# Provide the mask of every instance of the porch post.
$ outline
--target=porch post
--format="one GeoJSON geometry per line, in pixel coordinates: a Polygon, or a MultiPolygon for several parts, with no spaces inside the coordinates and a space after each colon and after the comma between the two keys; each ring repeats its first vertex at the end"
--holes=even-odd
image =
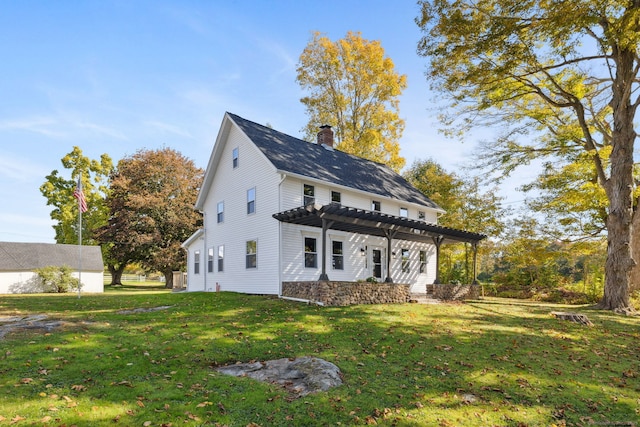
{"type": "Polygon", "coordinates": [[[393,280],[391,276],[391,259],[392,243],[392,239],[396,236],[397,231],[391,231],[385,228],[384,233],[387,240],[387,249],[386,253],[387,269],[387,276],[385,279],[385,283],[393,283],[393,280]]]}
{"type": "Polygon", "coordinates": [[[472,284],[477,285],[478,285],[477,276],[477,256],[478,242],[474,242],[472,243],[473,251],[473,279],[472,284]]]}
{"type": "Polygon", "coordinates": [[[445,237],[441,235],[437,235],[439,236],[432,237],[432,239],[436,247],[436,275],[435,279],[434,284],[440,284],[440,247],[445,237]]]}
{"type": "Polygon", "coordinates": [[[326,231],[333,225],[334,221],[329,221],[325,219],[322,219],[322,251],[321,270],[321,274],[318,281],[327,281],[329,280],[328,276],[326,272],[326,256],[327,252],[326,241],[326,231]]]}

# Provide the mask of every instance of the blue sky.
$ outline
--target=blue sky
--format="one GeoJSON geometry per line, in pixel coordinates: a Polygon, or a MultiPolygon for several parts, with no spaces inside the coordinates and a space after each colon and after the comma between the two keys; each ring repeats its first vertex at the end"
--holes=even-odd
{"type": "Polygon", "coordinates": [[[446,139],[437,132],[437,107],[424,75],[427,61],[416,54],[416,45],[422,33],[413,21],[419,10],[414,0],[363,0],[317,1],[303,0],[133,1],[120,0],[54,1],[2,1],[0,20],[0,170],[0,241],[55,242],[49,207],[38,188],[53,169],[64,171],[59,160],[76,145],[91,159],[107,152],[115,161],[138,150],[172,147],[205,168],[225,110],[262,124],[270,123],[275,129],[299,137],[307,119],[299,99],[304,95],[295,81],[295,66],[313,31],[321,31],[335,41],[350,31],[360,31],[365,39],[379,40],[399,73],[408,75],[408,87],[401,98],[400,113],[407,123],[401,142],[401,153],[409,165],[416,159],[434,158],[448,170],[459,172],[462,165],[470,160],[476,141],[472,135],[462,142],[446,139]]]}

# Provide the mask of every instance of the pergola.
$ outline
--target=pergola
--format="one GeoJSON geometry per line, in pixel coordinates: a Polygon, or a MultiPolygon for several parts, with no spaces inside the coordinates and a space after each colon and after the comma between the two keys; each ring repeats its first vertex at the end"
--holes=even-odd
{"type": "MultiPolygon", "coordinates": [[[[477,283],[477,245],[486,235],[441,226],[407,218],[386,214],[376,211],[372,211],[354,208],[335,203],[325,205],[313,204],[273,214],[274,218],[282,222],[322,228],[322,260],[320,280],[329,280],[326,269],[326,232],[330,229],[359,234],[383,237],[387,239],[387,248],[386,255],[387,267],[391,262],[392,239],[433,243],[436,248],[436,276],[434,284],[440,284],[440,246],[444,243],[463,242],[471,244],[473,249],[473,284],[477,283]]],[[[393,283],[389,267],[385,282],[393,283]]]]}

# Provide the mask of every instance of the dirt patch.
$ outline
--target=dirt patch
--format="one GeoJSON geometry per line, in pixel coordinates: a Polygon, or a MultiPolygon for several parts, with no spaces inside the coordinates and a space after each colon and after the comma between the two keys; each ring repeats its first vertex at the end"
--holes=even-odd
{"type": "Polygon", "coordinates": [[[63,326],[68,323],[58,320],[50,320],[48,316],[43,314],[38,314],[36,315],[22,316],[0,317],[0,339],[3,339],[8,333],[20,330],[35,330],[47,332],[50,332],[63,326]]]}
{"type": "Polygon", "coordinates": [[[123,310],[118,311],[117,314],[128,314],[139,313],[152,312],[157,311],[166,310],[173,307],[174,306],[158,306],[160,307],[143,308],[139,308],[123,310]]]}

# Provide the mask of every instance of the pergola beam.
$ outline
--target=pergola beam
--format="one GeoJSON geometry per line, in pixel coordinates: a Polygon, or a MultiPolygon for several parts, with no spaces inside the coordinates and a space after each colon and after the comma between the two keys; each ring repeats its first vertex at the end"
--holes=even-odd
{"type": "Polygon", "coordinates": [[[442,243],[451,242],[461,242],[471,243],[474,249],[473,282],[477,283],[476,269],[477,259],[477,244],[486,237],[485,235],[441,226],[407,218],[384,214],[379,212],[347,207],[337,204],[310,205],[274,214],[274,218],[280,221],[295,224],[322,228],[322,271],[319,280],[328,280],[326,269],[326,233],[328,229],[338,230],[353,233],[387,238],[387,273],[386,282],[392,282],[391,271],[391,248],[393,239],[432,243],[436,245],[436,276],[434,284],[440,284],[440,247],[442,243]]]}

